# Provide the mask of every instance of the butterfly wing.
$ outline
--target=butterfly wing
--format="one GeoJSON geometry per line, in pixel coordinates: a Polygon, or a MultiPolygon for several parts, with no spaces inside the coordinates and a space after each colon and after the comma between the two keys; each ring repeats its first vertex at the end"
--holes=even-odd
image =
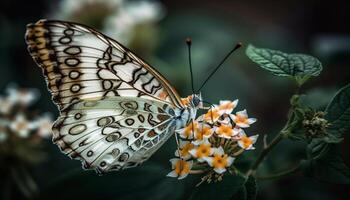
{"type": "Polygon", "coordinates": [[[71,103],[76,102],[82,99],[93,98],[101,98],[105,96],[118,96],[137,97],[162,101],[179,107],[183,107],[180,98],[175,89],[171,87],[165,78],[160,75],[157,71],[126,48],[114,40],[87,26],[70,22],[45,20],[41,20],[36,23],[27,25],[26,40],[28,46],[28,50],[37,63],[42,69],[47,81],[48,87],[52,94],[54,102],[62,109],[71,103]]]}
{"type": "Polygon", "coordinates": [[[55,123],[53,127],[53,141],[58,144],[65,153],[73,158],[82,160],[84,168],[92,168],[99,172],[104,172],[112,170],[117,170],[138,165],[149,158],[167,139],[175,129],[175,125],[173,115],[174,112],[170,106],[160,101],[156,101],[133,97],[104,97],[103,99],[97,100],[86,100],[72,104],[68,107],[62,110],[61,115],[55,123]]]}
{"type": "Polygon", "coordinates": [[[174,131],[173,114],[170,110],[183,106],[178,94],[158,72],[122,45],[89,27],[80,24],[68,22],[39,20],[37,23],[28,25],[26,35],[29,52],[42,69],[49,88],[53,96],[53,100],[59,107],[61,115],[54,125],[54,141],[65,152],[72,157],[83,161],[85,168],[91,168],[101,172],[133,166],[149,158],[174,131]],[[137,105],[136,109],[127,109],[119,104],[137,105]],[[144,110],[150,105],[149,110],[144,110]]]}

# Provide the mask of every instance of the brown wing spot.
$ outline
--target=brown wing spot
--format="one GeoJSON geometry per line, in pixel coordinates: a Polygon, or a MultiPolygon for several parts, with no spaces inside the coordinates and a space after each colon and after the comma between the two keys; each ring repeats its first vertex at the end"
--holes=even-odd
{"type": "Polygon", "coordinates": [[[152,130],[148,132],[147,136],[150,138],[151,138],[157,135],[157,133],[153,130],[152,130]]]}

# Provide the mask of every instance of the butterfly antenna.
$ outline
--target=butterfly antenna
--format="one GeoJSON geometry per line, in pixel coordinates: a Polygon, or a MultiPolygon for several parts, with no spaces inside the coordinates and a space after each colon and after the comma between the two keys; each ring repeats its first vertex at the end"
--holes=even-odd
{"type": "Polygon", "coordinates": [[[188,48],[188,52],[189,66],[190,70],[191,80],[192,93],[194,94],[195,92],[194,87],[193,72],[192,68],[191,53],[191,46],[192,42],[191,38],[187,38],[186,41],[187,46],[188,48]]]}
{"type": "Polygon", "coordinates": [[[233,49],[229,52],[219,64],[212,72],[205,80],[201,86],[198,90],[197,92],[201,90],[212,76],[214,75],[224,62],[229,58],[232,53],[241,47],[242,47],[242,43],[238,42],[240,43],[237,43],[233,49]]]}

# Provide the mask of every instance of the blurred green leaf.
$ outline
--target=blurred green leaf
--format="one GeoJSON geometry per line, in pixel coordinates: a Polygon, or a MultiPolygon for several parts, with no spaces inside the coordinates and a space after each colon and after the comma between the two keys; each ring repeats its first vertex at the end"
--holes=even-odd
{"type": "Polygon", "coordinates": [[[254,177],[250,176],[246,181],[245,183],[240,189],[233,197],[234,200],[255,200],[257,195],[257,185],[256,180],[254,177]]]}
{"type": "Polygon", "coordinates": [[[166,177],[167,172],[169,171],[158,165],[146,163],[147,164],[139,167],[117,172],[113,172],[100,176],[92,171],[79,171],[78,173],[70,174],[44,190],[39,199],[96,199],[112,199],[125,200],[140,199],[161,200],[165,199],[170,200],[174,200],[181,199],[185,189],[183,184],[176,179],[166,177]]]}
{"type": "Polygon", "coordinates": [[[332,146],[328,151],[326,155],[325,155],[320,159],[314,160],[316,159],[304,160],[302,163],[301,167],[305,176],[312,177],[318,180],[333,183],[350,184],[350,169],[346,165],[334,146],[332,146]]]}
{"type": "Polygon", "coordinates": [[[322,69],[322,65],[319,60],[314,57],[308,55],[302,54],[288,54],[280,51],[262,48],[258,48],[253,46],[254,45],[249,45],[246,50],[246,54],[252,61],[256,63],[261,67],[268,71],[277,76],[290,76],[295,78],[296,82],[300,85],[307,81],[311,76],[318,76],[322,69]]]}
{"type": "Polygon", "coordinates": [[[241,177],[239,176],[227,175],[225,176],[224,176],[222,181],[218,182],[207,183],[205,182],[203,183],[199,186],[195,188],[190,198],[188,199],[193,200],[215,199],[226,200],[231,199],[235,193],[236,194],[239,191],[245,180],[241,177]]]}
{"type": "Polygon", "coordinates": [[[325,110],[326,114],[325,118],[331,123],[331,125],[328,130],[329,133],[335,136],[340,137],[350,128],[350,84],[348,84],[337,92],[337,93],[325,110]]]}

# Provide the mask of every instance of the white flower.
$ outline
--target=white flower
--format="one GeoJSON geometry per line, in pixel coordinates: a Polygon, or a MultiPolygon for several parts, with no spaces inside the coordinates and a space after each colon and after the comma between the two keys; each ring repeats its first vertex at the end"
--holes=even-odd
{"type": "Polygon", "coordinates": [[[204,123],[201,123],[196,130],[194,134],[194,137],[195,141],[193,141],[193,144],[198,145],[204,142],[205,142],[205,140],[209,138],[213,135],[214,131],[210,126],[204,123]]]}
{"type": "Polygon", "coordinates": [[[112,35],[124,44],[128,44],[133,38],[135,33],[135,29],[138,25],[153,22],[159,21],[164,15],[164,10],[162,6],[159,2],[143,1],[134,2],[126,1],[121,1],[121,2],[115,12],[115,13],[108,17],[104,25],[106,34],[112,35]]]}
{"type": "Polygon", "coordinates": [[[227,167],[231,166],[234,160],[234,158],[225,154],[224,150],[221,146],[218,148],[214,149],[213,157],[206,157],[205,160],[209,165],[209,166],[213,167],[215,172],[221,174],[225,172],[227,167]]]}
{"type": "Polygon", "coordinates": [[[27,106],[31,105],[32,103],[38,99],[40,95],[37,89],[20,89],[15,86],[12,85],[7,88],[8,98],[8,100],[12,102],[14,104],[19,104],[27,106]]]}
{"type": "Polygon", "coordinates": [[[20,137],[25,138],[29,136],[30,131],[34,129],[35,128],[35,124],[27,120],[23,114],[20,114],[16,116],[15,120],[11,122],[10,127],[11,130],[20,137]]]}
{"type": "Polygon", "coordinates": [[[203,160],[207,157],[211,156],[213,153],[213,147],[212,149],[211,144],[206,138],[203,143],[202,143],[198,146],[197,146],[193,149],[189,151],[192,156],[198,159],[199,162],[203,162],[206,160],[203,160]]]}
{"type": "Polygon", "coordinates": [[[229,114],[235,109],[237,105],[239,100],[237,99],[233,101],[225,100],[221,100],[219,106],[218,105],[219,111],[219,112],[221,115],[224,114],[229,114]]]}
{"type": "Polygon", "coordinates": [[[194,144],[188,141],[186,141],[180,140],[180,145],[179,150],[176,150],[175,152],[175,156],[179,157],[186,160],[190,158],[191,156],[192,155],[188,152],[194,148],[194,144]],[[179,152],[180,149],[180,154],[179,152]]]}
{"type": "Polygon", "coordinates": [[[174,131],[179,134],[181,138],[188,139],[192,139],[194,136],[194,134],[198,128],[198,122],[196,121],[192,121],[194,122],[191,122],[185,127],[181,129],[174,131]]]}
{"type": "Polygon", "coordinates": [[[13,107],[14,103],[7,98],[3,97],[0,97],[0,114],[5,114],[3,115],[9,114],[9,113],[13,107]]]}
{"type": "Polygon", "coordinates": [[[193,163],[193,161],[186,161],[182,159],[174,158],[175,159],[171,159],[170,161],[172,165],[172,169],[174,169],[168,174],[166,175],[169,177],[177,177],[178,179],[182,179],[186,177],[189,173],[192,167],[193,163]]]}
{"type": "Polygon", "coordinates": [[[8,135],[5,131],[1,129],[1,126],[0,129],[0,143],[5,142],[7,140],[8,136],[8,135]]]}
{"type": "Polygon", "coordinates": [[[51,135],[53,122],[52,117],[48,114],[46,114],[40,117],[34,122],[35,126],[38,130],[38,135],[44,138],[46,138],[50,136],[51,135]]]}
{"type": "Polygon", "coordinates": [[[237,126],[241,127],[242,128],[246,128],[248,127],[252,124],[257,121],[255,118],[248,118],[248,115],[246,109],[243,110],[238,112],[235,115],[231,114],[230,116],[237,126]]]}
{"type": "Polygon", "coordinates": [[[238,143],[238,147],[239,145],[242,149],[249,150],[253,150],[256,148],[252,145],[256,143],[258,136],[259,135],[255,135],[248,137],[247,136],[243,130],[240,133],[240,138],[237,143],[238,143]]]}

